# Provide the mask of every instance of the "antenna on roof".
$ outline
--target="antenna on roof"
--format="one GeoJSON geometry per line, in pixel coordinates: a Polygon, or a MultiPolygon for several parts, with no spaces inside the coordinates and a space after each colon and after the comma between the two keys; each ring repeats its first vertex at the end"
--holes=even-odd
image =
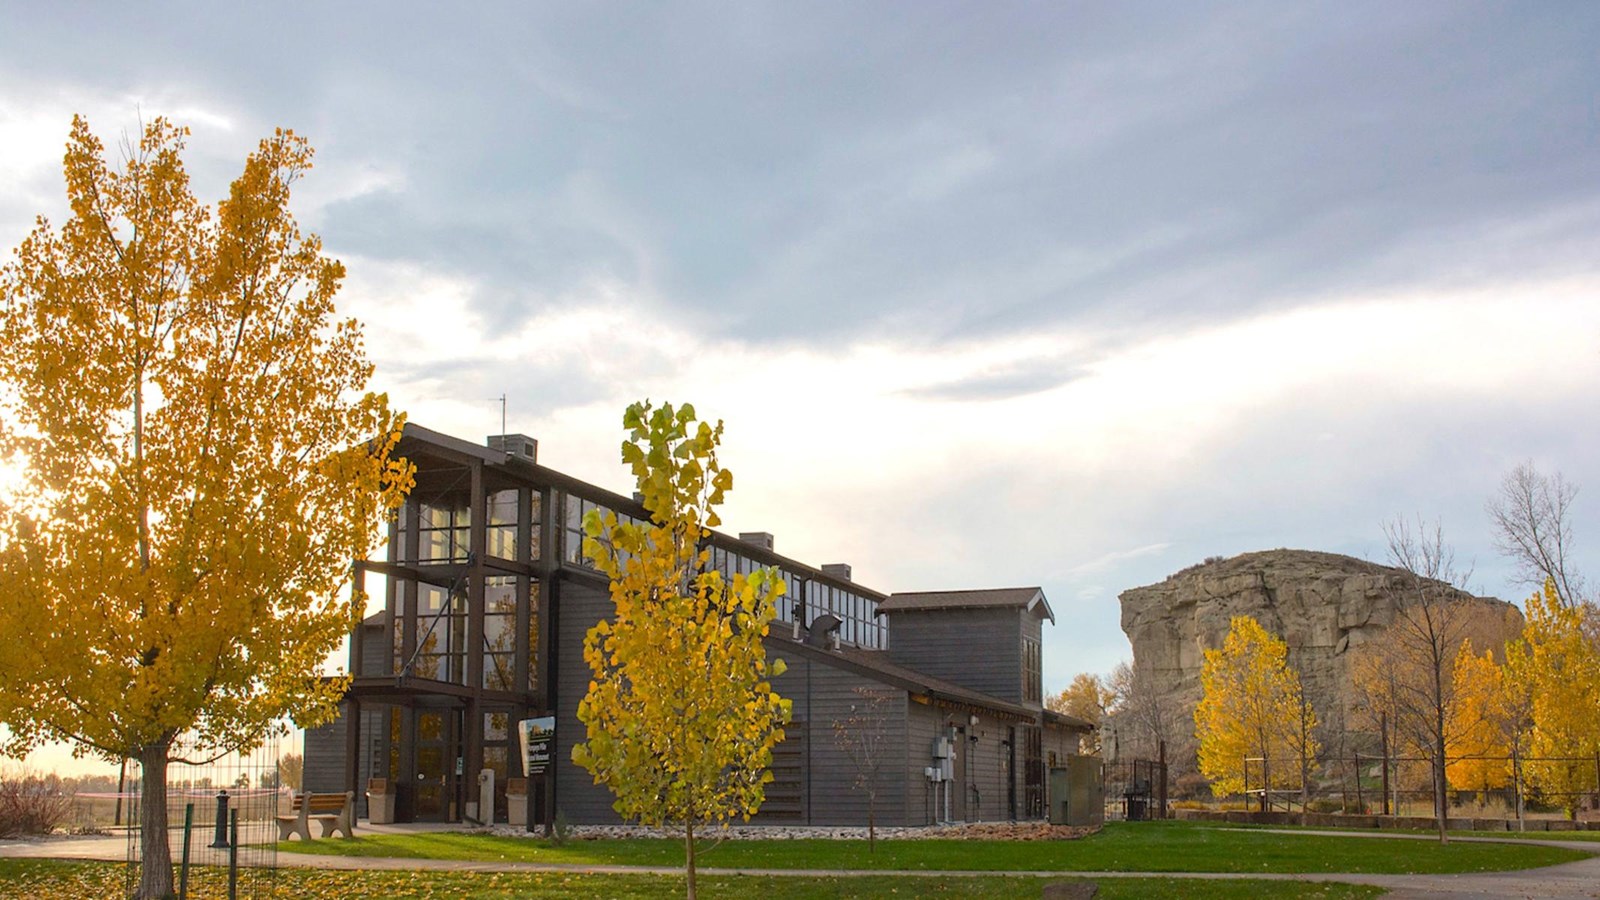
{"type": "Polygon", "coordinates": [[[498,398],[488,398],[492,402],[497,400],[500,404],[501,408],[501,413],[502,425],[499,433],[503,435],[507,433],[506,426],[507,394],[502,393],[498,398]]]}

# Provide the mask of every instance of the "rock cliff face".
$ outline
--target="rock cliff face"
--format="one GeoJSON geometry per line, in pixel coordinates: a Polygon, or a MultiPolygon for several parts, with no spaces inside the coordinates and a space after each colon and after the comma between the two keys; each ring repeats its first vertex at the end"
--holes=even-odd
{"type": "MultiPolygon", "coordinates": [[[[1145,676],[1181,726],[1192,733],[1193,711],[1202,694],[1200,679],[1204,650],[1220,647],[1234,616],[1249,615],[1287,642],[1290,658],[1327,736],[1341,734],[1353,697],[1349,650],[1381,638],[1394,616],[1399,570],[1341,555],[1312,551],[1278,550],[1246,554],[1186,569],[1157,584],[1127,590],[1120,595],[1122,628],[1132,644],[1135,669],[1145,676]]],[[[1471,617],[1474,642],[1500,642],[1520,631],[1523,616],[1515,606],[1493,598],[1480,598],[1458,591],[1459,598],[1477,610],[1471,617]]]]}

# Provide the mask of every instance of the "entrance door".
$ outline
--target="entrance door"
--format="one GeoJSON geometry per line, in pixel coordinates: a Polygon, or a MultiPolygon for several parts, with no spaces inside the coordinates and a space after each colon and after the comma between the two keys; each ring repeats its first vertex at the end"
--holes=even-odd
{"type": "Polygon", "coordinates": [[[458,783],[456,765],[460,750],[461,733],[460,710],[419,710],[416,716],[416,769],[414,781],[413,821],[453,822],[457,816],[455,801],[458,783]]]}

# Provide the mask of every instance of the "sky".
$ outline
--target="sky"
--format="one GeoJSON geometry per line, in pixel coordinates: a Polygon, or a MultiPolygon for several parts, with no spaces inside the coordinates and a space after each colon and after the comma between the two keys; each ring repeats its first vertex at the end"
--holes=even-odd
{"type": "Polygon", "coordinates": [[[632,489],[617,456],[622,408],[636,399],[687,401],[728,428],[722,458],[737,475],[724,530],[774,532],[778,552],[809,563],[850,562],[857,582],[882,591],[1041,585],[1057,618],[1045,637],[1046,690],[1129,657],[1116,596],[1209,557],[1289,546],[1384,560],[1383,524],[1399,515],[1439,521],[1477,593],[1515,600],[1529,593],[1495,549],[1484,505],[1509,469],[1526,460],[1582,486],[1573,512],[1581,568],[1600,574],[1600,252],[1600,6],[1592,3],[972,3],[376,4],[28,4],[0,0],[0,248],[15,247],[39,215],[65,219],[60,157],[75,112],[111,145],[160,114],[192,128],[186,158],[199,195],[215,203],[261,137],[291,127],[318,148],[316,169],[296,187],[295,213],[349,269],[339,308],[364,322],[378,388],[420,425],[476,441],[505,428],[537,437],[541,463],[623,493],[632,489]]]}

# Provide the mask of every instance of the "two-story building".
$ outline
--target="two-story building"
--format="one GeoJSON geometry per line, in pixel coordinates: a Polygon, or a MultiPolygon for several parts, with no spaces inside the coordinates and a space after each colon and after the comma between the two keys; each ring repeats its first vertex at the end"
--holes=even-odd
{"type": "MultiPolygon", "coordinates": [[[[398,451],[417,465],[416,486],[390,530],[386,559],[356,562],[356,578],[383,599],[383,610],[366,617],[351,639],[349,669],[354,675],[338,720],[305,736],[305,785],[308,790],[361,790],[373,776],[392,785],[398,821],[482,821],[480,773],[494,772],[494,820],[507,821],[506,780],[522,776],[516,723],[527,718],[555,717],[553,771],[531,783],[531,819],[544,822],[559,808],[572,823],[618,822],[609,792],[569,760],[572,746],[585,736],[575,711],[590,679],[581,651],[586,631],[611,612],[607,581],[581,554],[583,515],[598,508],[643,521],[648,514],[639,502],[538,465],[536,441],[521,435],[495,436],[482,446],[408,424],[398,451]]],[[[793,719],[775,755],[767,798],[756,821],[801,824],[865,824],[866,801],[834,727],[869,698],[888,750],[878,780],[877,821],[884,826],[1044,818],[1048,770],[1074,754],[1089,724],[1042,708],[1042,626],[1055,618],[1039,588],[884,594],[853,582],[848,565],[811,566],[777,554],[771,534],[711,535],[711,564],[729,575],[774,566],[787,585],[766,650],[789,665],[773,686],[793,703],[793,719]]]]}

